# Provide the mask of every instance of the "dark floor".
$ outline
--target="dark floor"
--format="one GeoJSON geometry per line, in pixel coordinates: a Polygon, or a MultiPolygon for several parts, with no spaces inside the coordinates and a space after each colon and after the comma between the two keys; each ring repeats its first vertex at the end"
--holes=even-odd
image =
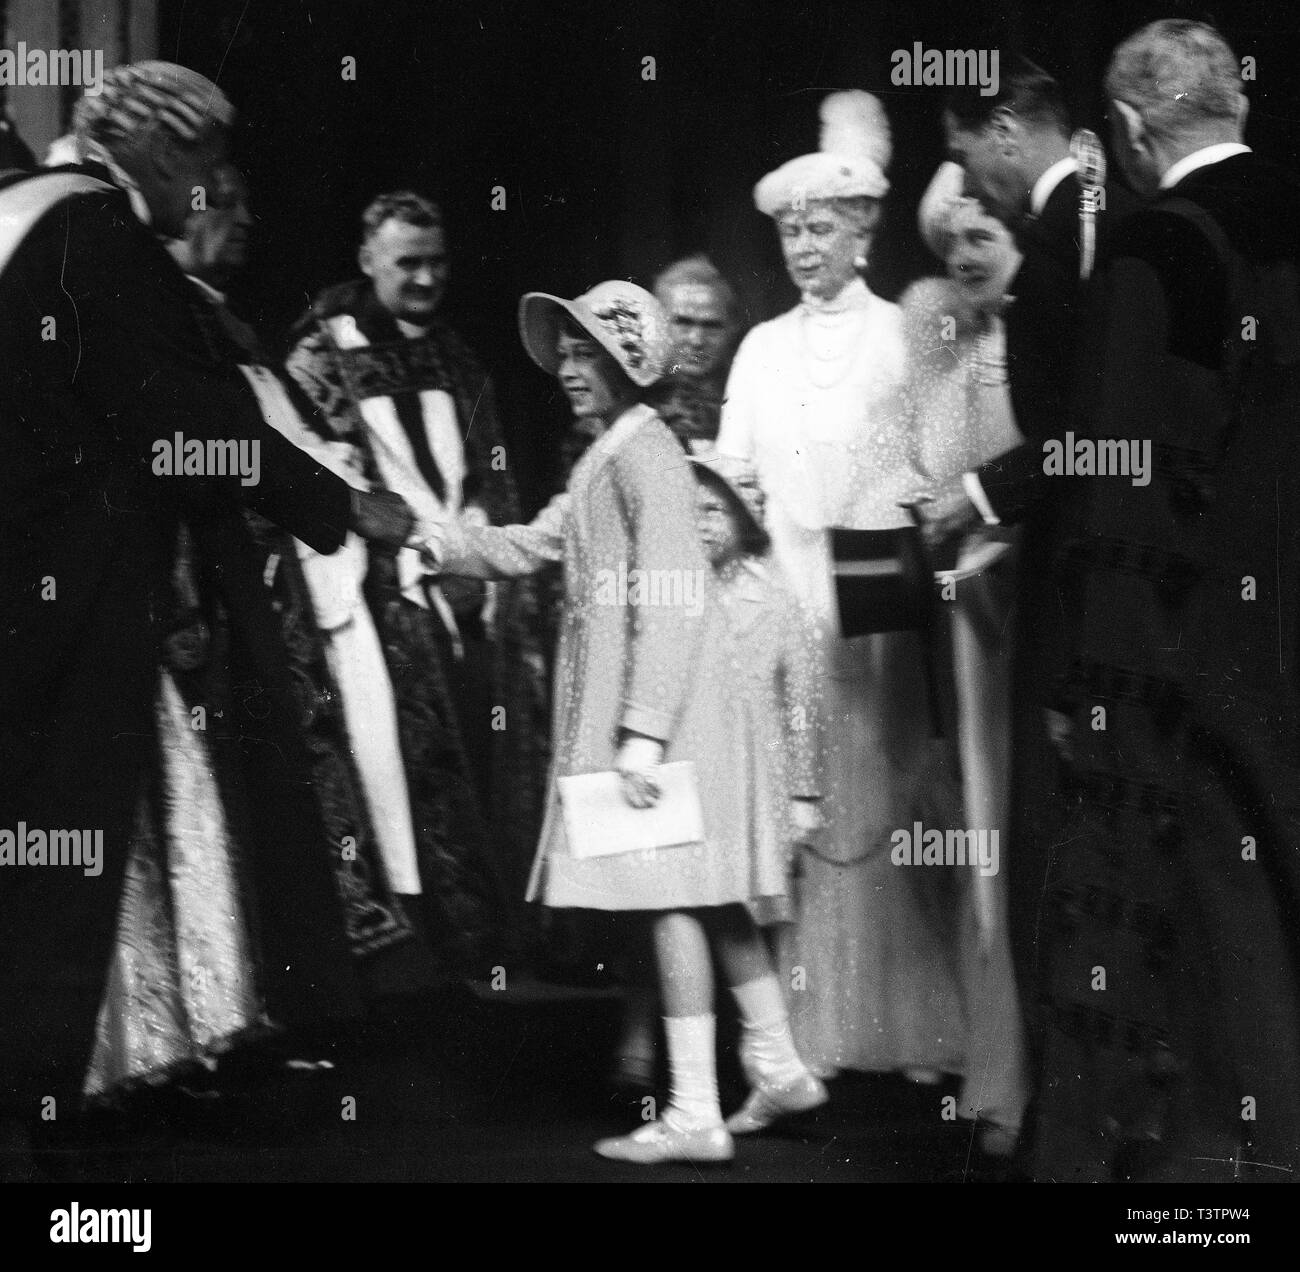
{"type": "MultiPolygon", "coordinates": [[[[373,1181],[992,1181],[1005,1177],[1005,1169],[978,1154],[969,1124],[943,1120],[943,1096],[956,1094],[955,1085],[925,1088],[894,1077],[850,1075],[833,1082],[831,1104],[774,1134],[739,1140],[733,1167],[704,1172],[685,1166],[638,1168],[604,1162],[589,1151],[593,1140],[632,1129],[642,1120],[640,1102],[608,1093],[603,1081],[617,1020],[618,999],[606,993],[527,985],[500,994],[481,984],[392,1009],[332,1047],[334,1069],[310,1074],[281,1074],[218,1097],[155,1096],[127,1117],[62,1128],[37,1157],[44,1174],[76,1182],[373,1181]],[[355,1120],[343,1117],[347,1097],[355,1099],[355,1120]]],[[[722,1103],[728,1113],[744,1096],[732,1055],[722,1065],[722,1103]]]]}

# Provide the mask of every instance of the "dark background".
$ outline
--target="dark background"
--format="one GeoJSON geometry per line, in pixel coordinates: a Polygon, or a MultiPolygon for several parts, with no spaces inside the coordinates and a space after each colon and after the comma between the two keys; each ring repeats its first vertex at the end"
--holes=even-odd
{"type": "Polygon", "coordinates": [[[832,3],[630,0],[162,0],[159,57],[189,64],[218,81],[244,116],[239,143],[259,219],[252,265],[234,300],[277,340],[321,285],[354,275],[358,212],[378,191],[409,186],[441,201],[448,221],[453,273],[445,313],[496,372],[520,478],[530,509],[542,499],[555,475],[551,457],[564,414],[548,381],[522,355],[513,321],[518,297],[529,289],[573,295],[603,278],[623,276],[648,285],[658,267],[687,252],[705,249],[738,286],[752,322],[772,316],[794,302],[769,222],[752,208],[751,187],[769,168],[816,147],[819,98],[835,88],[862,87],[882,97],[894,128],[893,186],[868,281],[886,298],[936,266],[917,239],[916,202],[942,156],[938,121],[943,89],[890,85],[891,52],[913,46],[1020,50],[1053,71],[1066,87],[1078,124],[1101,125],[1100,82],[1110,50],[1121,37],[1156,17],[1183,16],[1215,21],[1239,55],[1257,59],[1248,142],[1276,159],[1300,167],[1300,18],[1291,0],[1238,0],[1215,9],[1199,4],[914,0],[832,3]],[[506,187],[506,211],[491,211],[491,190],[506,187]],[[343,57],[356,57],[356,82],[341,79],[343,57]],[[656,58],[655,81],[642,80],[642,58],[656,58]]]}

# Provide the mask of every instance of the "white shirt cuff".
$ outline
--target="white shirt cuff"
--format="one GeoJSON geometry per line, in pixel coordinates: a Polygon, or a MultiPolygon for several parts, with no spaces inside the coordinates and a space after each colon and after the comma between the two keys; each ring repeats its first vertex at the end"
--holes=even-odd
{"type": "Polygon", "coordinates": [[[986,524],[991,525],[1000,525],[1000,519],[994,510],[985,493],[976,473],[972,472],[966,472],[962,474],[963,485],[967,495],[978,511],[986,524]]]}

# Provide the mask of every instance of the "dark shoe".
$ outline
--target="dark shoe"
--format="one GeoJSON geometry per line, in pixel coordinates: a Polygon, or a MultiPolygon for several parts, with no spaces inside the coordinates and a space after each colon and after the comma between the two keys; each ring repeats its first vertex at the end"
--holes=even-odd
{"type": "Polygon", "coordinates": [[[608,1075],[609,1086],[615,1091],[635,1095],[652,1094],[656,1088],[656,1062],[653,1056],[630,1055],[622,1054],[616,1056],[608,1075]]]}

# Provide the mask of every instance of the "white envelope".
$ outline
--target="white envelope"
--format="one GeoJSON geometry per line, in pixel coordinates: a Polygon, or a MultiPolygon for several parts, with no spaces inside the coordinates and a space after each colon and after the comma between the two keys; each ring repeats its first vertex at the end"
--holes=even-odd
{"type": "Polygon", "coordinates": [[[575,858],[584,859],[699,843],[705,837],[694,763],[682,761],[661,765],[655,772],[663,794],[651,809],[634,809],[623,797],[619,775],[615,770],[558,778],[559,795],[570,852],[575,858]]]}

